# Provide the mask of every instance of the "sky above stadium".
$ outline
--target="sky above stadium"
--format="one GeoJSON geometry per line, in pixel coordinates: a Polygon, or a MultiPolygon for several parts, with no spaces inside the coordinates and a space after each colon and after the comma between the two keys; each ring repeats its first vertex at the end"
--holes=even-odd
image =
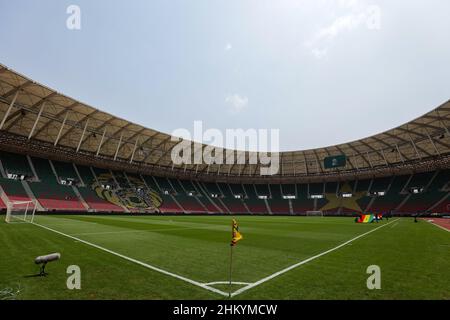
{"type": "Polygon", "coordinates": [[[90,105],[139,124],[168,133],[180,128],[193,129],[194,121],[201,120],[205,129],[280,129],[280,146],[282,151],[314,148],[351,141],[384,131],[420,116],[450,99],[450,18],[450,1],[424,0],[420,1],[306,0],[265,0],[129,1],[0,0],[0,62],[37,81],[90,105]],[[80,7],[80,30],[67,28],[67,9],[71,4],[80,7]]]}

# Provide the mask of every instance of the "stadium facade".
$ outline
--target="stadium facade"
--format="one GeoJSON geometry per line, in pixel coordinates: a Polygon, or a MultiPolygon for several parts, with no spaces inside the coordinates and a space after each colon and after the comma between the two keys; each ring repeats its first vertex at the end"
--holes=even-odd
{"type": "MultiPolygon", "coordinates": [[[[324,148],[279,153],[280,165],[276,175],[260,175],[260,164],[251,164],[252,153],[232,151],[232,155],[243,160],[243,164],[173,164],[170,153],[176,144],[170,135],[129,122],[66,96],[34,81],[0,64],[0,208],[5,208],[8,202],[18,200],[36,200],[40,211],[173,213],[270,214],[285,214],[298,215],[316,212],[333,215],[367,212],[403,214],[424,214],[450,212],[450,101],[420,117],[400,126],[378,134],[358,140],[324,148]],[[328,164],[330,159],[339,165],[328,164]]],[[[204,149],[207,145],[191,144],[196,148],[204,149]]]]}

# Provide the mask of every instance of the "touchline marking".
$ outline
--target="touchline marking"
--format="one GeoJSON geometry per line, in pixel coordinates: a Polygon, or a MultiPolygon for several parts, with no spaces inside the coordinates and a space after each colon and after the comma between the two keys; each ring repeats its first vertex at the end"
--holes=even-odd
{"type": "Polygon", "coordinates": [[[262,284],[283,274],[291,270],[318,258],[334,251],[354,241],[390,224],[399,220],[399,218],[384,225],[378,227],[360,235],[353,238],[333,248],[316,255],[286,268],[264,278],[237,290],[231,294],[231,298],[243,292],[262,284]]]}
{"type": "Polygon", "coordinates": [[[149,269],[153,270],[178,279],[189,283],[207,290],[220,294],[220,295],[228,297],[230,293],[227,293],[207,285],[185,277],[179,275],[159,268],[132,258],[121,254],[100,246],[78,238],[64,233],[53,229],[43,225],[33,222],[32,224],[61,235],[83,243],[85,244],[106,252],[112,254],[121,258],[142,266],[149,269]]]}
{"type": "Polygon", "coordinates": [[[426,221],[433,225],[445,231],[450,232],[450,230],[444,227],[434,223],[432,219],[431,221],[429,220],[426,221]]]}

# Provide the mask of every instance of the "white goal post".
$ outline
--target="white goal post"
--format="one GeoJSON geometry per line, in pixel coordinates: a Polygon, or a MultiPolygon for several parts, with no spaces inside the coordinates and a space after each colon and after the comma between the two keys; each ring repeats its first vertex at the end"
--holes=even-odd
{"type": "Polygon", "coordinates": [[[310,216],[323,217],[323,211],[306,211],[306,216],[310,216]]]}
{"type": "Polygon", "coordinates": [[[11,201],[7,203],[7,211],[5,221],[8,223],[33,222],[36,209],[35,201],[11,201]]]}

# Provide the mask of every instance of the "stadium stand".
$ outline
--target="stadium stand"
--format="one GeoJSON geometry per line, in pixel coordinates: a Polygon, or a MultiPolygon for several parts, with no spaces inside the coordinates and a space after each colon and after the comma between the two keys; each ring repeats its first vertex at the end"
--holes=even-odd
{"type": "MultiPolygon", "coordinates": [[[[241,185],[246,195],[247,196],[243,199],[251,213],[268,213],[268,209],[266,205],[265,200],[263,199],[258,198],[258,193],[257,195],[255,185],[251,184],[246,184],[248,185],[241,185]]],[[[262,196],[266,196],[267,197],[269,193],[267,189],[267,185],[266,185],[260,190],[264,193],[260,195],[262,196]]],[[[236,190],[240,189],[236,186],[234,186],[234,189],[236,190]]]]}
{"type": "Polygon", "coordinates": [[[281,185],[276,184],[272,184],[268,186],[270,187],[271,198],[267,200],[273,214],[291,214],[290,210],[289,201],[288,199],[283,199],[283,197],[281,189],[281,185]]]}
{"type": "Polygon", "coordinates": [[[308,185],[306,184],[297,184],[297,198],[293,200],[292,201],[293,210],[294,214],[304,214],[308,211],[312,211],[315,209],[314,206],[314,200],[309,198],[308,189],[308,185]]]}
{"type": "Polygon", "coordinates": [[[381,197],[376,197],[373,203],[370,208],[371,211],[376,212],[389,212],[395,210],[402,202],[408,196],[404,193],[401,193],[411,176],[404,175],[402,176],[394,176],[391,181],[389,186],[385,187],[384,183],[379,185],[375,187],[380,189],[375,189],[374,186],[371,190],[383,191],[386,190],[386,194],[381,197]],[[381,186],[384,188],[380,188],[381,186]]]}
{"type": "Polygon", "coordinates": [[[247,207],[245,206],[243,198],[236,198],[236,195],[243,197],[245,196],[243,191],[239,185],[235,186],[237,193],[233,193],[231,185],[224,183],[217,183],[218,187],[223,195],[222,201],[226,206],[230,212],[237,213],[250,213],[247,207]]]}
{"type": "Polygon", "coordinates": [[[32,191],[36,198],[43,207],[51,211],[61,210],[68,211],[85,211],[86,209],[82,204],[73,190],[70,186],[66,186],[58,183],[57,178],[51,167],[50,160],[38,158],[31,158],[41,182],[30,182],[29,184],[32,191]]]}
{"type": "Polygon", "coordinates": [[[371,186],[372,179],[361,179],[363,180],[359,180],[348,182],[351,186],[355,193],[361,193],[362,197],[361,198],[356,200],[362,211],[365,211],[372,199],[369,195],[368,196],[370,184],[371,186]]]}
{"type": "Polygon", "coordinates": [[[26,156],[17,154],[13,154],[8,152],[0,152],[0,160],[3,166],[5,174],[10,174],[25,175],[29,177],[33,177],[34,175],[31,169],[26,156]]]}
{"type": "MultiPolygon", "coordinates": [[[[411,190],[407,190],[410,192],[409,198],[405,204],[399,209],[400,212],[409,213],[425,212],[435,204],[448,195],[448,191],[443,191],[443,189],[450,180],[450,170],[443,170],[445,171],[426,173],[416,174],[412,180],[408,183],[408,188],[416,187],[424,189],[418,193],[411,193],[411,190]]],[[[444,201],[444,206],[446,205],[444,201]]]]}
{"type": "Polygon", "coordinates": [[[120,212],[124,210],[121,207],[114,204],[99,197],[95,190],[93,188],[95,182],[96,184],[96,180],[90,168],[85,166],[77,165],[76,167],[84,184],[83,186],[77,186],[78,191],[84,200],[92,211],[101,212],[120,212]]]}
{"type": "MultiPolygon", "coordinates": [[[[271,176],[261,175],[261,164],[245,163],[244,167],[229,163],[174,165],[170,153],[177,144],[167,134],[129,122],[63,95],[0,64],[0,117],[2,125],[0,137],[0,184],[4,193],[1,199],[36,199],[45,210],[64,211],[192,213],[257,214],[304,214],[309,211],[322,211],[326,214],[354,214],[358,212],[392,212],[401,214],[432,213],[448,213],[450,208],[450,136],[448,129],[450,122],[450,100],[422,116],[400,126],[369,137],[329,147],[280,153],[280,170],[271,176]],[[334,154],[343,154],[347,159],[341,168],[325,168],[324,161],[334,154]],[[48,107],[40,109],[44,101],[48,107]]],[[[227,149],[236,159],[239,151],[227,149]]]]}
{"type": "Polygon", "coordinates": [[[3,190],[8,198],[9,201],[28,201],[32,200],[30,198],[23,187],[22,182],[19,180],[0,178],[0,186],[1,184],[3,190]]]}
{"type": "MultiPolygon", "coordinates": [[[[176,201],[172,194],[175,193],[170,186],[164,185],[164,188],[161,188],[159,183],[156,182],[157,180],[152,177],[143,175],[143,178],[148,188],[156,191],[160,194],[162,199],[162,203],[160,207],[159,206],[159,211],[163,213],[183,213],[184,211],[182,207],[176,201]]],[[[168,184],[167,179],[158,179],[160,183],[166,181],[165,183],[168,184]]]]}
{"type": "MultiPolygon", "coordinates": [[[[52,211],[86,211],[83,201],[87,204],[88,210],[95,212],[123,212],[127,210],[132,212],[191,213],[203,214],[208,213],[304,214],[308,211],[320,210],[329,215],[340,214],[354,214],[358,212],[397,212],[401,214],[436,212],[448,212],[450,203],[449,195],[450,169],[389,177],[336,182],[300,184],[245,184],[204,182],[182,179],[155,177],[70,164],[70,163],[32,157],[32,163],[41,180],[19,180],[0,178],[0,184],[9,201],[30,201],[30,196],[24,188],[24,183],[29,185],[33,195],[45,209],[52,211]],[[144,192],[155,193],[160,200],[154,207],[145,201],[137,201],[138,194],[144,192]],[[342,193],[353,193],[349,200],[343,198],[342,193]],[[311,199],[311,195],[324,195],[323,199],[311,199]],[[73,185],[65,185],[60,182],[68,183],[69,179],[73,185]],[[384,191],[385,195],[373,194],[384,191]],[[288,195],[292,199],[284,199],[288,195]]],[[[26,157],[10,153],[2,153],[1,158],[4,166],[11,172],[33,174],[26,157]]],[[[0,208],[6,207],[3,202],[0,208]]]]}
{"type": "Polygon", "coordinates": [[[209,198],[215,205],[219,210],[220,213],[230,213],[230,212],[226,206],[223,201],[224,196],[216,183],[202,182],[198,181],[197,184],[202,188],[209,198]]]}

